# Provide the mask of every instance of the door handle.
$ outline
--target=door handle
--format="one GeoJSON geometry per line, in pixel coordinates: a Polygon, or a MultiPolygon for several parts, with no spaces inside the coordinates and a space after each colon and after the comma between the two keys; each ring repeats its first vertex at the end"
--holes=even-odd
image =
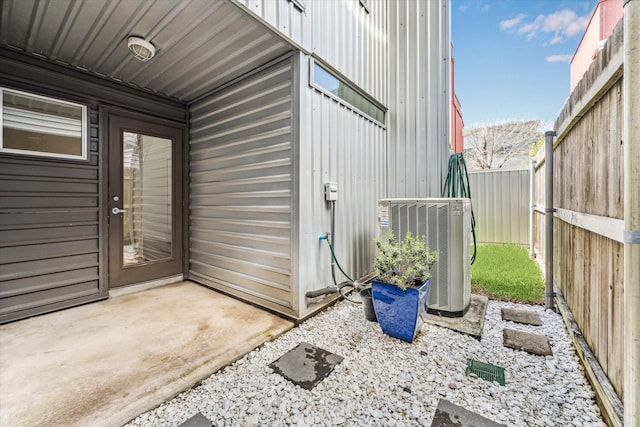
{"type": "Polygon", "coordinates": [[[119,207],[115,207],[111,210],[113,214],[118,215],[118,214],[126,212],[126,210],[122,209],[117,208],[119,207]]]}

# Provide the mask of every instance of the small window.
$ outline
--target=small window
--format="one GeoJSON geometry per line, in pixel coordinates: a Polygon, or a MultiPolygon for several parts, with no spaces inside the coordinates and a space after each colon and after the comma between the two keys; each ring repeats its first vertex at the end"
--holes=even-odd
{"type": "Polygon", "coordinates": [[[385,110],[378,103],[362,94],[361,92],[323,67],[312,59],[312,76],[311,80],[313,86],[341,102],[351,106],[368,117],[382,124],[385,122],[385,110]]]}
{"type": "Polygon", "coordinates": [[[38,156],[87,160],[87,106],[54,99],[24,92],[0,88],[0,97],[1,105],[0,124],[2,128],[2,133],[0,137],[0,152],[22,154],[38,156]]]}
{"type": "Polygon", "coordinates": [[[305,10],[305,5],[303,0],[289,0],[291,3],[301,11],[304,12],[305,10]]]}

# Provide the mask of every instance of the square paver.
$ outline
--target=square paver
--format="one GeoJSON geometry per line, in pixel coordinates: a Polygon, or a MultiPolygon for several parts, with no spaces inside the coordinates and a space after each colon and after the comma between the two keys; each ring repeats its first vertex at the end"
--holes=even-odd
{"type": "Polygon", "coordinates": [[[505,321],[511,321],[519,323],[532,325],[537,326],[541,326],[542,324],[539,314],[533,311],[527,310],[512,309],[506,308],[502,308],[502,319],[505,321]]]}
{"type": "Polygon", "coordinates": [[[504,329],[503,334],[503,346],[519,350],[523,350],[533,354],[545,356],[553,354],[548,339],[545,335],[536,334],[510,329],[504,329]]]}
{"type": "Polygon", "coordinates": [[[312,389],[332,372],[336,365],[342,362],[343,358],[326,350],[319,348],[308,343],[302,342],[268,366],[273,370],[295,384],[305,389],[310,390],[312,389]]]}
{"type": "Polygon", "coordinates": [[[470,411],[460,406],[454,404],[444,399],[440,399],[432,422],[431,427],[499,427],[505,427],[505,424],[500,424],[480,415],[470,411]]]}
{"type": "Polygon", "coordinates": [[[199,412],[178,426],[179,427],[212,427],[214,424],[201,413],[199,412]]]}

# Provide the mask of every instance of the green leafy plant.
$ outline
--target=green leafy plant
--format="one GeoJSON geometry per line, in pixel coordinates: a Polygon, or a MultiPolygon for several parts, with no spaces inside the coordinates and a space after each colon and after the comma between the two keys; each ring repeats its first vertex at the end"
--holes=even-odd
{"type": "Polygon", "coordinates": [[[530,149],[529,154],[531,157],[535,157],[538,152],[543,146],[545,141],[544,136],[542,136],[535,142],[531,145],[530,149]]]}
{"type": "Polygon", "coordinates": [[[438,252],[435,250],[430,250],[424,237],[413,236],[409,231],[400,244],[392,231],[387,242],[376,239],[376,245],[378,249],[374,262],[377,273],[378,280],[395,285],[404,290],[409,287],[414,287],[431,277],[430,269],[438,261],[438,252]]]}

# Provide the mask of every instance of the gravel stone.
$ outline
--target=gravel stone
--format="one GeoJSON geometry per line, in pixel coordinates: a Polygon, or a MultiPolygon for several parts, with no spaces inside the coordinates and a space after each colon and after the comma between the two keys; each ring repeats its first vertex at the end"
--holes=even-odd
{"type": "Polygon", "coordinates": [[[430,425],[440,397],[498,422],[511,426],[605,426],[594,399],[595,395],[587,382],[560,315],[540,307],[489,300],[481,340],[433,325],[424,324],[414,343],[410,344],[384,335],[376,323],[366,321],[361,307],[342,301],[303,323],[275,340],[269,342],[204,380],[200,384],[134,419],[126,426],[177,426],[199,411],[217,426],[285,426],[380,425],[409,426],[430,425]],[[310,391],[298,387],[272,371],[268,365],[303,340],[345,358],[331,374],[310,391]],[[548,336],[553,356],[538,356],[503,347],[503,331],[505,327],[548,336]],[[465,375],[466,363],[469,358],[504,367],[506,386],[465,375]],[[543,326],[534,326],[501,321],[501,308],[530,310],[539,313],[543,326]]]}

